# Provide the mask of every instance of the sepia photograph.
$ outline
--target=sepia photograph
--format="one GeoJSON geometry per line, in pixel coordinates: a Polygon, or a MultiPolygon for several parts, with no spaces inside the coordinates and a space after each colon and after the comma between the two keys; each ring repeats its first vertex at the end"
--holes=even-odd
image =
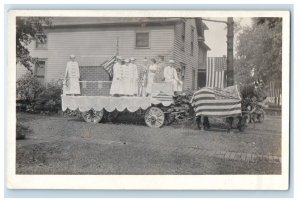
{"type": "Polygon", "coordinates": [[[144,189],[151,188],[188,189],[287,189],[289,168],[289,37],[290,28],[288,11],[211,12],[207,11],[168,12],[160,11],[156,14],[150,11],[103,12],[47,11],[15,11],[9,13],[10,38],[8,42],[10,73],[9,81],[10,107],[12,120],[10,129],[16,133],[9,135],[9,173],[8,184],[12,188],[83,188],[79,185],[72,187],[72,179],[78,183],[82,180],[101,177],[107,181],[94,180],[103,184],[98,188],[127,188],[124,184],[133,183],[129,188],[144,189]],[[44,177],[50,180],[67,178],[68,184],[48,187],[44,177]],[[127,177],[124,183],[117,182],[121,177],[127,177]]]}

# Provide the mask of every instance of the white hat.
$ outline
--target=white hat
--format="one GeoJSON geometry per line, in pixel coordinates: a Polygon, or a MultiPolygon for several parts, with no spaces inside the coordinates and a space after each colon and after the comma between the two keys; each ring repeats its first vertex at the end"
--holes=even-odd
{"type": "Polygon", "coordinates": [[[122,57],[120,56],[116,56],[116,59],[122,60],[122,57]]]}
{"type": "Polygon", "coordinates": [[[72,54],[71,53],[70,58],[75,58],[75,56],[76,55],[72,54]]]}
{"type": "Polygon", "coordinates": [[[128,59],[123,60],[127,63],[131,60],[128,59]]]}
{"type": "Polygon", "coordinates": [[[132,61],[134,61],[137,60],[133,57],[129,59],[132,61]]]}
{"type": "Polygon", "coordinates": [[[175,63],[175,61],[173,60],[169,60],[169,63],[175,63]]]}

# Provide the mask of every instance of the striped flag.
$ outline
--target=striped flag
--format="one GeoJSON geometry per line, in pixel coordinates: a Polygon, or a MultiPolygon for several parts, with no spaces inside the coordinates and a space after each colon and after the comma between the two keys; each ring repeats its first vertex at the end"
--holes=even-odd
{"type": "Polygon", "coordinates": [[[116,56],[113,56],[111,57],[99,66],[103,67],[106,71],[107,71],[110,77],[113,77],[113,66],[115,62],[116,58],[116,56]]]}
{"type": "Polygon", "coordinates": [[[276,82],[272,81],[270,83],[269,81],[269,86],[268,97],[270,97],[275,104],[281,105],[281,86],[276,85],[276,82]]]}
{"type": "Polygon", "coordinates": [[[227,67],[227,61],[226,57],[208,57],[207,60],[207,70],[206,87],[212,87],[223,88],[227,85],[225,85],[226,79],[225,71],[227,67]]]}
{"type": "Polygon", "coordinates": [[[197,116],[208,116],[227,117],[241,115],[241,100],[237,86],[230,86],[230,87],[222,89],[206,87],[200,89],[199,91],[195,92],[191,101],[193,107],[197,116]]]}

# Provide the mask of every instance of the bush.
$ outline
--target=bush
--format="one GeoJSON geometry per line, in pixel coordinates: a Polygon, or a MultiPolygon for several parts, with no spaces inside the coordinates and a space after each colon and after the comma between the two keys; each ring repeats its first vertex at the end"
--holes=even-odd
{"type": "Polygon", "coordinates": [[[17,80],[16,85],[17,104],[20,104],[16,106],[18,106],[21,108],[18,108],[26,111],[33,111],[34,109],[35,103],[38,96],[45,88],[39,81],[32,73],[29,72],[27,73],[17,80]]]}
{"type": "Polygon", "coordinates": [[[61,84],[56,82],[51,82],[53,83],[48,83],[46,87],[43,91],[38,94],[35,105],[34,110],[37,111],[42,111],[47,113],[50,112],[58,112],[61,108],[61,102],[62,86],[61,84]]]}
{"type": "Polygon", "coordinates": [[[35,113],[42,112],[46,113],[53,112],[58,112],[61,108],[61,104],[62,84],[58,82],[53,82],[49,83],[45,86],[39,82],[39,81],[32,73],[28,73],[24,75],[24,76],[17,80],[17,110],[31,112],[35,113]]]}

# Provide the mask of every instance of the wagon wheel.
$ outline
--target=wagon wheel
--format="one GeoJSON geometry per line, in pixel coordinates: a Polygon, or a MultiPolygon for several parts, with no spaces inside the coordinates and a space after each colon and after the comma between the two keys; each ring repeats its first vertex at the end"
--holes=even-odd
{"type": "Polygon", "coordinates": [[[165,117],[163,112],[160,108],[156,107],[151,107],[146,111],[145,116],[145,122],[149,127],[153,128],[157,128],[161,127],[164,123],[165,117]]]}
{"type": "Polygon", "coordinates": [[[175,114],[171,113],[167,113],[169,114],[165,114],[165,125],[171,125],[175,120],[175,114]]]}
{"type": "Polygon", "coordinates": [[[264,120],[264,113],[262,113],[258,115],[257,121],[260,123],[262,123],[264,120]]]}
{"type": "Polygon", "coordinates": [[[87,122],[95,123],[99,123],[102,119],[104,114],[104,110],[98,111],[93,110],[95,109],[91,109],[87,111],[82,113],[82,115],[83,119],[87,122]]]}

